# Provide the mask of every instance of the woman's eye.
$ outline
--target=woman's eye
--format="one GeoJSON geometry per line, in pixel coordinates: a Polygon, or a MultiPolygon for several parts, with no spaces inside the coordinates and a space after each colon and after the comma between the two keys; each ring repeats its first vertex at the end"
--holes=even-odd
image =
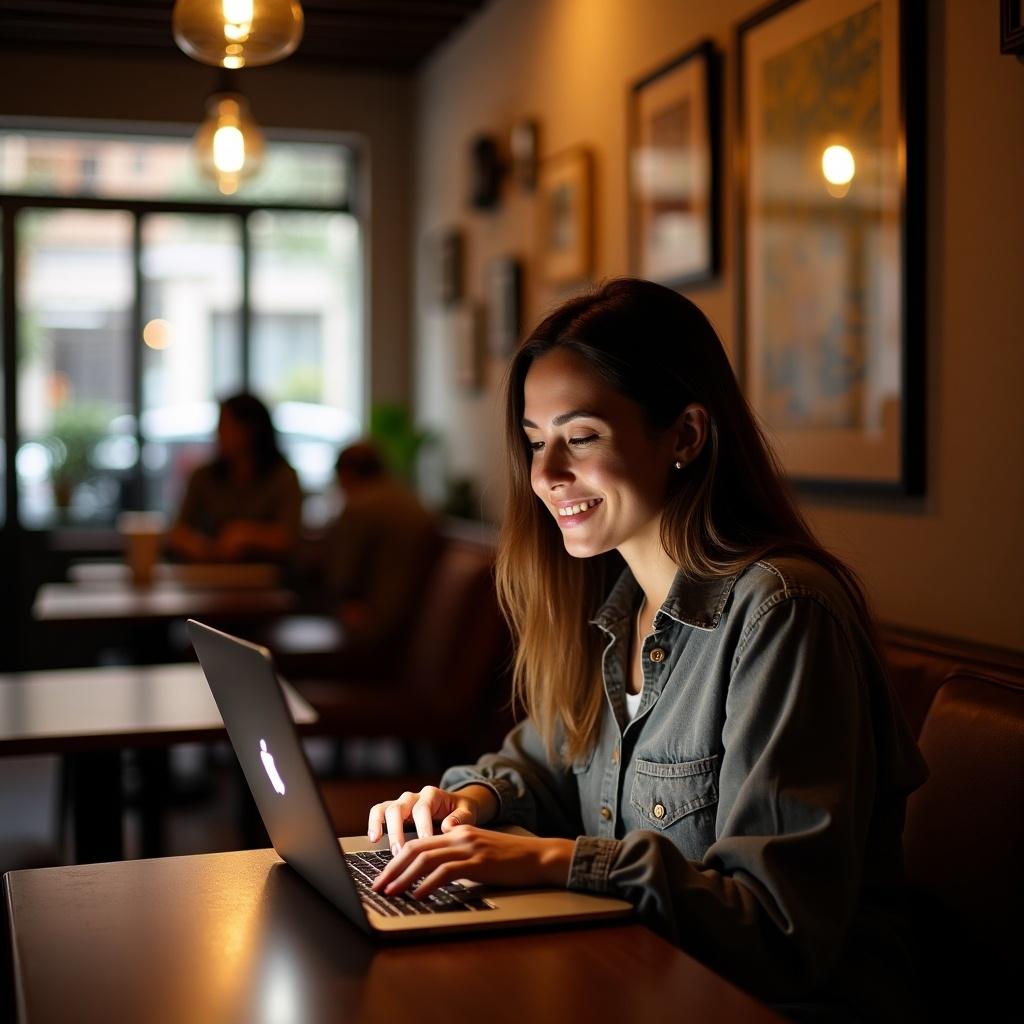
{"type": "Polygon", "coordinates": [[[595,433],[587,436],[575,437],[569,439],[569,444],[576,446],[584,446],[598,439],[598,435],[595,433]]]}
{"type": "Polygon", "coordinates": [[[531,451],[536,452],[542,450],[544,442],[540,441],[532,441],[534,442],[527,441],[528,447],[531,451]]]}

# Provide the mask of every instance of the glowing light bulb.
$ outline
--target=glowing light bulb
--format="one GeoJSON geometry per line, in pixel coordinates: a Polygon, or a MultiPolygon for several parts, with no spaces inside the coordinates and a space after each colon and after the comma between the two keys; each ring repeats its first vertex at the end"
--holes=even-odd
{"type": "Polygon", "coordinates": [[[216,181],[221,193],[229,196],[237,191],[241,180],[252,175],[260,167],[264,146],[262,133],[249,112],[247,101],[237,91],[211,95],[207,105],[207,116],[197,131],[195,138],[196,149],[202,170],[216,181]]]}
{"type": "Polygon", "coordinates": [[[176,43],[188,56],[202,63],[233,69],[270,64],[283,59],[293,53],[301,40],[304,27],[304,17],[299,0],[261,0],[258,4],[251,0],[175,0],[172,18],[173,34],[176,43]]]}
{"type": "Polygon", "coordinates": [[[830,145],[824,151],[822,157],[822,170],[827,183],[838,186],[849,185],[855,175],[855,161],[852,153],[846,146],[838,145],[830,145]]]}

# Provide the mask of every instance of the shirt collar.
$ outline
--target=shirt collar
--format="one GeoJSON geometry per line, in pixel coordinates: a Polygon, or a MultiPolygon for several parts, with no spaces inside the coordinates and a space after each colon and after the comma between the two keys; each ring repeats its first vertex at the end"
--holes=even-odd
{"type": "MultiPolygon", "coordinates": [[[[681,623],[705,630],[712,630],[718,626],[726,603],[739,575],[701,579],[688,578],[680,569],[676,574],[667,596],[655,618],[655,626],[659,625],[658,618],[665,615],[681,623]]],[[[616,624],[633,615],[638,604],[639,586],[628,566],[622,573],[596,615],[590,622],[608,631],[616,624]]]]}

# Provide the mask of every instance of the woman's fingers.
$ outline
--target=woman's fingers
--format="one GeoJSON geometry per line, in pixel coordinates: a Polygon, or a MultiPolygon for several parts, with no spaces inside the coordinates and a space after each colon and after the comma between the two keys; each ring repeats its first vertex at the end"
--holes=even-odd
{"type": "Polygon", "coordinates": [[[384,816],[390,848],[394,855],[405,845],[404,822],[409,819],[413,806],[418,798],[416,793],[406,792],[386,806],[384,816]]]}
{"type": "Polygon", "coordinates": [[[403,892],[419,882],[415,895],[425,895],[440,883],[428,884],[427,880],[443,868],[448,879],[459,878],[470,860],[471,849],[464,843],[453,843],[448,836],[433,836],[426,840],[413,840],[405,847],[374,881],[373,888],[391,895],[403,892]]]}

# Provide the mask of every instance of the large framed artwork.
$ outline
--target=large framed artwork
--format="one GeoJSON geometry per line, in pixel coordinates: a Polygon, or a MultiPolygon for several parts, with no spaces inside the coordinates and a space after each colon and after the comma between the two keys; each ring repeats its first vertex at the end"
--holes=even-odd
{"type": "Polygon", "coordinates": [[[739,245],[741,286],[738,291],[745,382],[749,399],[767,429],[790,477],[804,491],[920,493],[924,486],[923,417],[923,74],[921,10],[895,0],[783,0],[763,10],[739,26],[739,245]]]}
{"type": "Polygon", "coordinates": [[[545,160],[541,165],[539,183],[540,248],[539,261],[545,280],[553,285],[565,285],[579,282],[590,276],[592,261],[592,169],[590,152],[582,147],[576,147],[545,160]]]}
{"type": "Polygon", "coordinates": [[[629,166],[631,267],[634,275],[677,288],[709,279],[718,271],[718,134],[719,115],[717,63],[712,43],[703,41],[633,85],[629,105],[629,166]]]}

